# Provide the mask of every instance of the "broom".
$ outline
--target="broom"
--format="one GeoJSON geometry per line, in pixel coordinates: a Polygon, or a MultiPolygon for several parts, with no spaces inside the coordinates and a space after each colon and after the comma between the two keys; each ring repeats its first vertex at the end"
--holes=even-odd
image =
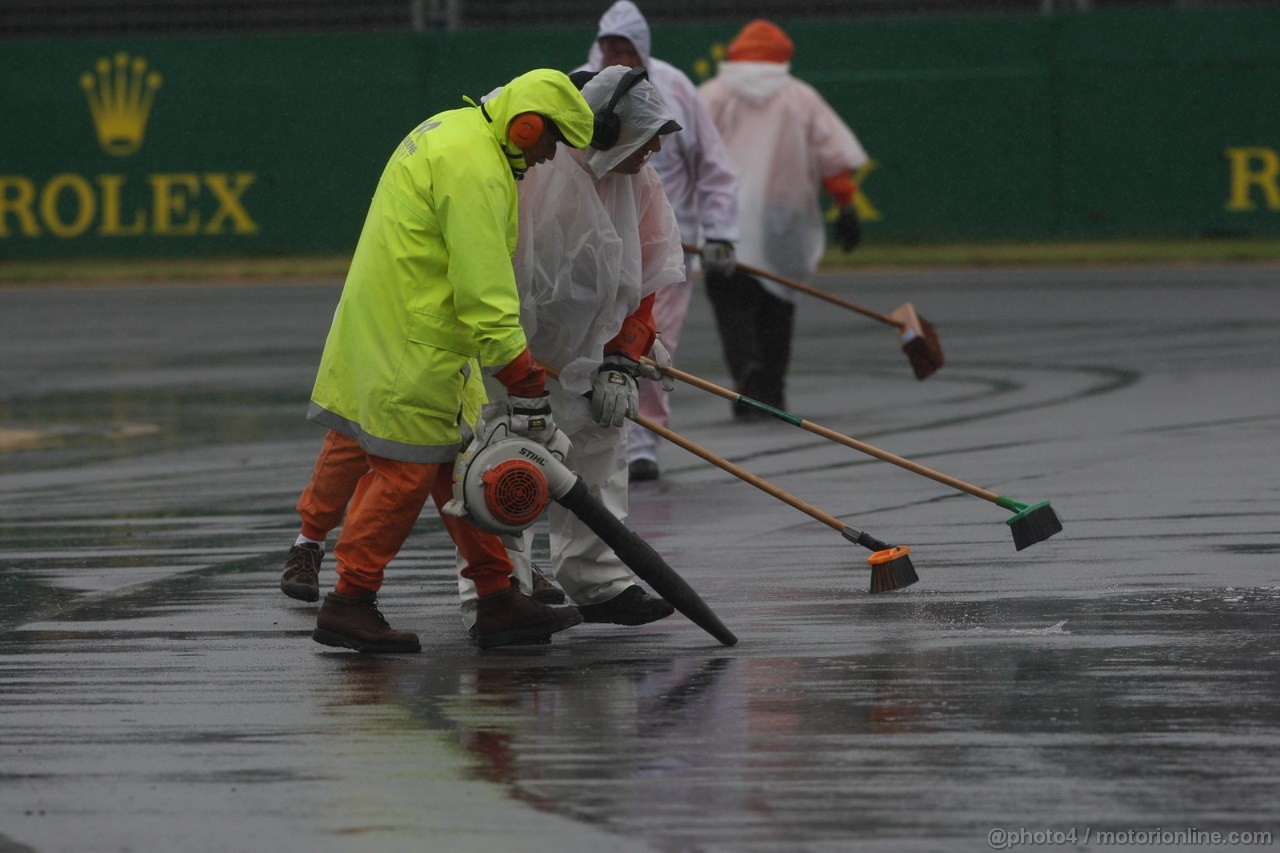
{"type": "MultiPolygon", "coordinates": [[[[745,396],[673,367],[666,367],[663,372],[693,386],[725,398],[737,404],[749,407],[811,432],[977,497],[987,500],[1016,513],[1004,522],[1010,527],[1016,550],[1021,550],[1049,538],[1063,529],[1061,520],[1047,500],[1032,504],[1027,504],[964,482],[919,464],[745,396]]],[[[655,364],[646,358],[646,363],[655,364]]]]}
{"type": "MultiPolygon", "coordinates": [[[[908,546],[892,546],[848,525],[792,495],[671,430],[639,414],[629,414],[628,418],[641,426],[792,506],[838,531],[847,540],[874,552],[867,558],[871,569],[870,592],[875,593],[890,591],[912,585],[919,580],[909,556],[910,550],[908,546]]],[[[550,377],[558,379],[560,375],[555,368],[539,363],[550,377]]]]}
{"type": "MultiPolygon", "coordinates": [[[[817,297],[888,325],[894,326],[898,331],[902,350],[906,354],[917,379],[926,379],[944,365],[945,361],[935,327],[917,313],[912,303],[908,302],[901,305],[888,315],[861,306],[809,285],[742,263],[737,263],[735,267],[750,275],[767,278],[788,287],[817,297]]],[[[697,249],[687,244],[682,244],[684,251],[697,254],[697,249]]]]}
{"type": "Polygon", "coordinates": [[[628,416],[641,426],[790,505],[838,531],[847,540],[874,552],[866,560],[871,568],[870,593],[880,593],[910,586],[919,580],[909,555],[910,549],[906,546],[891,546],[863,531],[857,530],[716,454],[644,416],[628,416]]]}

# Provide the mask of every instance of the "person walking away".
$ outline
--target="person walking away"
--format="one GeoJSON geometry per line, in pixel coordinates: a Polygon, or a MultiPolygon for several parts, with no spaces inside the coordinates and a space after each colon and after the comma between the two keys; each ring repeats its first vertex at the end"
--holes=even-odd
{"type": "MultiPolygon", "coordinates": [[[[516,179],[538,164],[555,158],[558,141],[580,148],[591,141],[594,117],[575,85],[560,71],[537,69],[511,80],[495,100],[435,114],[407,135],[389,159],[376,188],[324,347],[307,417],[329,429],[312,477],[298,504],[303,529],[296,548],[318,552],[330,530],[343,522],[335,550],[338,580],[319,610],[313,639],[323,644],[371,652],[416,652],[421,648],[416,634],[391,628],[375,604],[386,567],[403,545],[428,497],[440,508],[452,497],[453,464],[485,399],[480,370],[490,374],[507,389],[514,431],[545,444],[558,434],[545,386],[544,372],[531,355],[519,319],[519,299],[510,258],[518,235],[516,179]]],[[[476,640],[483,647],[540,639],[582,621],[575,607],[551,608],[518,594],[511,581],[512,565],[500,538],[443,513],[444,526],[466,562],[463,572],[478,589],[476,640]]],[[[281,585],[316,583],[287,568],[281,585]]]]}
{"type": "MultiPolygon", "coordinates": [[[[652,56],[650,29],[644,16],[632,0],[617,0],[600,17],[597,35],[584,69],[594,71],[613,65],[645,68],[655,89],[683,130],[651,158],[678,221],[682,243],[702,246],[701,259],[704,270],[728,274],[734,269],[734,244],[738,242],[737,179],[722,141],[691,80],[679,68],[652,56]]],[[[692,256],[686,259],[684,279],[658,291],[653,312],[655,324],[668,353],[675,358],[690,300],[695,263],[692,256]]],[[[659,478],[656,436],[636,424],[628,425],[629,476],[633,482],[659,478]]],[[[671,413],[667,388],[655,381],[640,383],[640,414],[663,426],[669,425],[671,413]]]]}
{"type": "MultiPolygon", "coordinates": [[[[789,74],[794,45],[781,27],[761,18],[747,24],[730,43],[716,76],[699,87],[699,95],[721,135],[739,179],[739,221],[742,235],[737,254],[742,263],[801,281],[814,273],[825,248],[825,227],[820,208],[820,193],[824,188],[840,209],[835,229],[845,252],[854,250],[860,239],[860,227],[853,203],[853,173],[868,157],[856,135],[813,87],[789,74]]],[[[793,290],[742,272],[709,269],[706,278],[707,294],[712,304],[724,355],[738,393],[779,409],[785,409],[785,379],[789,364],[794,315],[793,290]]],[[[754,408],[734,403],[734,416],[744,420],[766,416],[754,408]]]]}

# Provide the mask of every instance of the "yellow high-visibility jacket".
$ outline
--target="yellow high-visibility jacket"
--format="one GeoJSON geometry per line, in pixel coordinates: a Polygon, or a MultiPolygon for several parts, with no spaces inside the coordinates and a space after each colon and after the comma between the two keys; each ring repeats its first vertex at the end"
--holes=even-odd
{"type": "Polygon", "coordinates": [[[593,128],[593,114],[571,81],[561,72],[541,68],[515,78],[487,103],[439,113],[423,122],[403,140],[387,164],[375,191],[324,348],[307,418],[356,439],[368,453],[408,462],[443,462],[453,460],[485,399],[479,368],[500,368],[526,349],[511,258],[517,240],[517,196],[513,170],[526,167],[520,150],[506,136],[510,120],[520,113],[535,112],[552,119],[567,142],[577,148],[589,144],[593,128]]]}

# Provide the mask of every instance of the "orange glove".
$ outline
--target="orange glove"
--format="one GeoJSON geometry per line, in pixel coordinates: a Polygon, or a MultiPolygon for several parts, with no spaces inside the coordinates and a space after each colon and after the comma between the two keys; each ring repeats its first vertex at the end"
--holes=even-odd
{"type": "Polygon", "coordinates": [[[518,356],[492,375],[506,388],[509,395],[515,397],[533,398],[543,395],[546,391],[545,370],[537,363],[527,346],[518,356]]]}
{"type": "Polygon", "coordinates": [[[838,207],[844,208],[852,204],[853,199],[858,189],[857,185],[853,183],[851,170],[845,171],[825,178],[823,184],[826,191],[831,197],[838,207]]]}
{"type": "Polygon", "coordinates": [[[638,308],[624,320],[622,327],[618,334],[604,346],[605,356],[616,354],[626,356],[637,363],[652,347],[656,332],[652,316],[655,295],[651,294],[642,300],[638,308]]]}

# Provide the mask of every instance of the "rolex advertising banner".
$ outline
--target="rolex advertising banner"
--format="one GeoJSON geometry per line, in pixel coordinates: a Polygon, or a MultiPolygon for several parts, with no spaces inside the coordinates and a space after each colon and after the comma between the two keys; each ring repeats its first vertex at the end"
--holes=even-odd
{"type": "Polygon", "coordinates": [[[0,49],[5,113],[0,144],[0,257],[339,253],[353,246],[367,202],[384,161],[402,134],[426,111],[425,59],[410,38],[324,37],[320,38],[87,40],[7,43],[0,49]]]}
{"type": "MultiPolygon", "coordinates": [[[[920,241],[1280,234],[1280,114],[1270,93],[1280,91],[1280,9],[1200,10],[977,18],[921,18],[848,22],[783,21],[797,47],[791,71],[814,86],[853,127],[872,158],[856,177],[866,239],[920,241]]],[[[339,254],[353,249],[378,175],[400,139],[428,114],[461,105],[533,66],[570,70],[585,61],[595,28],[267,37],[0,40],[0,262],[7,258],[339,254]]],[[[711,75],[743,20],[719,25],[653,28],[653,54],[685,70],[696,84],[711,75]]]]}

